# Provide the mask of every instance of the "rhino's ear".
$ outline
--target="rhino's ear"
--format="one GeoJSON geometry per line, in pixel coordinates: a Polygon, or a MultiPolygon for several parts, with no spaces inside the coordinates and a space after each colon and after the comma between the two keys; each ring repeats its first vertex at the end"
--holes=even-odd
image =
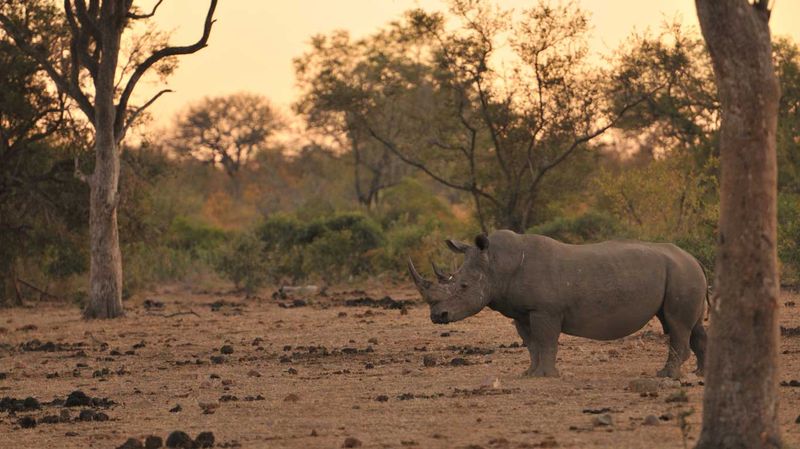
{"type": "Polygon", "coordinates": [[[445,242],[449,249],[454,252],[459,253],[465,253],[469,247],[469,245],[465,243],[449,239],[448,238],[445,242]]]}
{"type": "Polygon", "coordinates": [[[482,251],[486,250],[489,246],[489,240],[486,234],[479,234],[475,239],[475,243],[478,248],[482,251]]]}

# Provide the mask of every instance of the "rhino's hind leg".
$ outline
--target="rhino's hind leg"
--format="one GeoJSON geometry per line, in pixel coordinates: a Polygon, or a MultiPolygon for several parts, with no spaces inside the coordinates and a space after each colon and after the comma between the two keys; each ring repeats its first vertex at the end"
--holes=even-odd
{"type": "Polygon", "coordinates": [[[668,322],[669,330],[669,351],[665,367],[657,372],[657,376],[662,377],[668,377],[676,379],[681,378],[681,365],[689,358],[690,352],[690,329],[680,323],[668,322]]]}
{"type": "Polygon", "coordinates": [[[530,377],[557,377],[559,374],[555,366],[557,350],[558,340],[561,330],[561,318],[550,315],[533,312],[530,315],[530,338],[528,347],[531,358],[531,367],[523,374],[530,377]]]}
{"type": "Polygon", "coordinates": [[[706,332],[703,325],[702,318],[695,324],[692,330],[690,338],[690,346],[697,359],[697,368],[694,373],[701,377],[704,373],[705,358],[707,339],[706,332]]]}

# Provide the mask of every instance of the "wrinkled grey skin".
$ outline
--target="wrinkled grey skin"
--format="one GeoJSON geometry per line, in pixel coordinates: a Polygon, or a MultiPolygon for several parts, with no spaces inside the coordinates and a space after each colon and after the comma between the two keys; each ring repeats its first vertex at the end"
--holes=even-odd
{"type": "Polygon", "coordinates": [[[613,241],[582,245],[564,244],[544,236],[519,234],[501,229],[487,236],[477,236],[475,246],[448,240],[447,245],[454,251],[465,255],[464,264],[452,275],[443,273],[434,266],[438,279],[435,283],[422,278],[409,259],[409,269],[418,289],[430,307],[431,321],[441,324],[462,320],[488,307],[514,320],[518,332],[530,352],[531,366],[524,374],[528,376],[558,376],[555,364],[558,338],[561,333],[599,340],[617,339],[631,334],[642,328],[652,317],[657,316],[669,338],[669,351],[666,363],[657,376],[679,378],[681,365],[689,358],[691,349],[698,359],[698,374],[702,374],[706,344],[706,334],[702,323],[707,291],[706,279],[700,264],[689,254],[672,244],[631,241],[613,241]]]}

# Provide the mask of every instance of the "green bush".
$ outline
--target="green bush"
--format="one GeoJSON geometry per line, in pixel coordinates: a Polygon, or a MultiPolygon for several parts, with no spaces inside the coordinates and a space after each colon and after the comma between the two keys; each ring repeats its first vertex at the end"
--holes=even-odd
{"type": "Polygon", "coordinates": [[[235,236],[230,242],[221,248],[215,262],[215,269],[220,276],[233,282],[238,289],[243,289],[248,296],[253,295],[257,289],[266,283],[269,277],[267,260],[264,256],[265,245],[254,233],[242,233],[235,236]]]}
{"type": "Polygon", "coordinates": [[[193,221],[185,217],[176,217],[173,221],[169,229],[168,246],[175,249],[186,251],[193,257],[199,258],[206,257],[217,249],[226,240],[227,236],[224,230],[206,224],[193,221]]]}
{"type": "Polygon", "coordinates": [[[604,213],[593,211],[589,211],[575,217],[560,217],[545,223],[529,228],[528,233],[544,235],[566,243],[584,243],[597,242],[617,238],[631,238],[631,232],[613,216],[604,213]]]}
{"type": "Polygon", "coordinates": [[[796,283],[800,282],[800,194],[780,193],[778,199],[778,254],[783,266],[782,275],[782,282],[789,283],[796,283]]]}
{"type": "Polygon", "coordinates": [[[304,223],[291,216],[278,214],[269,218],[257,229],[256,234],[263,244],[270,277],[277,282],[285,278],[297,281],[305,279],[311,275],[317,275],[327,281],[337,281],[352,276],[374,273],[375,269],[373,262],[376,252],[384,245],[385,239],[383,231],[379,225],[367,216],[356,213],[342,213],[304,223]]]}

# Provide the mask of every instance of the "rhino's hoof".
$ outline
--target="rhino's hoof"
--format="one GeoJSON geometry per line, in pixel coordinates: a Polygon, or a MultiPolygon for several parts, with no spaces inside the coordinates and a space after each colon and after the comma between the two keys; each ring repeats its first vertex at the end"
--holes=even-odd
{"type": "Polygon", "coordinates": [[[530,368],[523,373],[523,377],[559,377],[559,373],[557,369],[553,368],[548,370],[542,369],[530,369],[530,368]]]}

